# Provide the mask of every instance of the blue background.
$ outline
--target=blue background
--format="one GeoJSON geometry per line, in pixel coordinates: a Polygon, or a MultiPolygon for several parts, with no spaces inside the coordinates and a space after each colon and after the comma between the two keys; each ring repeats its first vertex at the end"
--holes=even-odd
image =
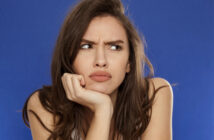
{"type": "MultiPolygon", "coordinates": [[[[174,93],[173,128],[173,140],[214,140],[214,80],[214,19],[214,0],[123,0],[125,6],[137,29],[144,34],[147,41],[148,47],[146,51],[155,68],[155,75],[158,77],[163,77],[171,83],[177,83],[177,86],[173,87],[174,93]]],[[[64,18],[70,7],[76,1],[66,0],[62,1],[56,0],[0,0],[0,140],[22,140],[31,139],[30,129],[26,127],[22,121],[21,110],[26,99],[30,93],[39,88],[44,84],[51,84],[50,70],[50,66],[53,49],[56,39],[64,18]]]]}

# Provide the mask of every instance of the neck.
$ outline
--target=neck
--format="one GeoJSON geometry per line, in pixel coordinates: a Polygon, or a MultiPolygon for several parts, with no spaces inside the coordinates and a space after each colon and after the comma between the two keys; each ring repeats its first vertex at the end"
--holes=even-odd
{"type": "MultiPolygon", "coordinates": [[[[116,99],[117,99],[118,89],[115,90],[109,95],[112,101],[114,107],[115,107],[116,99]]],[[[86,113],[87,111],[86,115],[87,114],[86,116],[88,116],[86,119],[88,123],[89,121],[89,125],[90,125],[94,114],[90,109],[87,109],[86,113]]],[[[113,134],[113,130],[112,132],[114,125],[114,119],[111,120],[110,136],[110,138],[113,134]]],[[[85,127],[85,128],[88,132],[89,126],[86,126],[85,127]]]]}

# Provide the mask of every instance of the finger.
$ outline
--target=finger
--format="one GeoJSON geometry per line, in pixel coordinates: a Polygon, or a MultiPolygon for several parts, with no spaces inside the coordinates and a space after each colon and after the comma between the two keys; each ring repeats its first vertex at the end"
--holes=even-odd
{"type": "Polygon", "coordinates": [[[61,78],[62,83],[65,93],[67,93],[69,91],[65,80],[65,74],[63,74],[63,76],[61,78]]]}
{"type": "Polygon", "coordinates": [[[66,82],[68,89],[70,92],[68,94],[70,95],[67,95],[73,99],[75,98],[75,94],[72,82],[73,77],[72,74],[68,74],[66,78],[66,82]]]}
{"type": "Polygon", "coordinates": [[[82,105],[83,105],[92,109],[93,109],[93,106],[88,103],[87,103],[89,98],[88,98],[87,94],[82,94],[86,91],[85,90],[80,84],[82,80],[84,85],[84,77],[81,75],[74,75],[72,79],[72,82],[73,86],[76,99],[76,101],[82,105]]]}
{"type": "Polygon", "coordinates": [[[63,80],[64,78],[63,82],[64,80],[64,84],[66,88],[66,95],[68,99],[73,100],[74,98],[73,91],[74,93],[73,88],[72,81],[71,80],[72,76],[69,74],[67,73],[65,74],[63,80]]]}
{"type": "Polygon", "coordinates": [[[85,83],[86,84],[83,76],[79,74],[72,74],[73,76],[78,77],[79,80],[80,78],[80,85],[83,87],[85,87],[85,83]]]}
{"type": "Polygon", "coordinates": [[[76,96],[78,97],[82,95],[81,94],[83,90],[83,89],[80,84],[80,83],[82,80],[84,85],[84,80],[83,82],[84,79],[82,75],[75,75],[75,77],[74,75],[72,79],[73,89],[74,91],[76,96]]]}

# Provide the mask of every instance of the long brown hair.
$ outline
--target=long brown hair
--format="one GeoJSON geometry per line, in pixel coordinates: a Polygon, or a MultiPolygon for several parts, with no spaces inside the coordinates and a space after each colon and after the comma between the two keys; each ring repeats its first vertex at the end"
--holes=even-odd
{"type": "MultiPolygon", "coordinates": [[[[36,113],[32,110],[28,110],[35,115],[45,129],[51,133],[49,139],[75,140],[79,140],[81,136],[81,131],[86,136],[90,124],[86,120],[84,116],[87,109],[83,106],[67,99],[62,83],[61,77],[65,72],[70,73],[74,73],[72,66],[74,60],[79,50],[80,42],[91,20],[95,17],[109,15],[114,17],[120,21],[126,32],[128,38],[130,54],[129,53],[130,69],[131,71],[126,75],[124,80],[118,88],[118,92],[113,117],[114,122],[112,140],[117,136],[116,132],[119,132],[124,140],[136,140],[141,136],[147,127],[151,117],[149,113],[152,109],[152,105],[155,95],[154,93],[150,100],[148,94],[149,84],[148,80],[154,75],[152,65],[144,53],[144,43],[134,27],[128,18],[124,13],[124,9],[120,0],[81,0],[72,10],[67,16],[62,27],[57,40],[53,55],[51,69],[52,81],[52,85],[48,86],[44,86],[40,89],[38,89],[40,102],[47,111],[53,114],[54,118],[54,130],[52,131],[47,128],[36,113]],[[148,76],[144,76],[145,65],[149,68],[150,72],[148,76]],[[72,138],[71,135],[74,131],[76,132],[72,138]],[[82,127],[86,124],[86,128],[82,127]]],[[[29,127],[29,122],[27,114],[27,105],[30,96],[25,103],[23,109],[23,117],[25,124],[29,127]]]]}

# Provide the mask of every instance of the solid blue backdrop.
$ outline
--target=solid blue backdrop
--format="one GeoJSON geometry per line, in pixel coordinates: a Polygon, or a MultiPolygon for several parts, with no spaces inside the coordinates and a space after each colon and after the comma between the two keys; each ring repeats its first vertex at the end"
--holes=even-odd
{"type": "MultiPolygon", "coordinates": [[[[125,6],[128,11],[127,13],[133,21],[137,29],[145,35],[148,47],[146,51],[155,69],[155,76],[165,78],[171,83],[177,83],[177,86],[173,87],[174,95],[173,124],[173,140],[214,140],[214,102],[213,104],[214,92],[214,63],[213,59],[214,51],[214,0],[123,0],[125,6]]],[[[1,0],[0,5],[0,101],[0,140],[21,140],[32,139],[30,131],[23,123],[21,114],[21,110],[25,101],[29,94],[35,90],[51,83],[50,68],[51,59],[54,46],[56,39],[64,18],[69,10],[69,7],[77,1],[67,0],[62,1],[52,0],[18,0],[1,0]]]]}

